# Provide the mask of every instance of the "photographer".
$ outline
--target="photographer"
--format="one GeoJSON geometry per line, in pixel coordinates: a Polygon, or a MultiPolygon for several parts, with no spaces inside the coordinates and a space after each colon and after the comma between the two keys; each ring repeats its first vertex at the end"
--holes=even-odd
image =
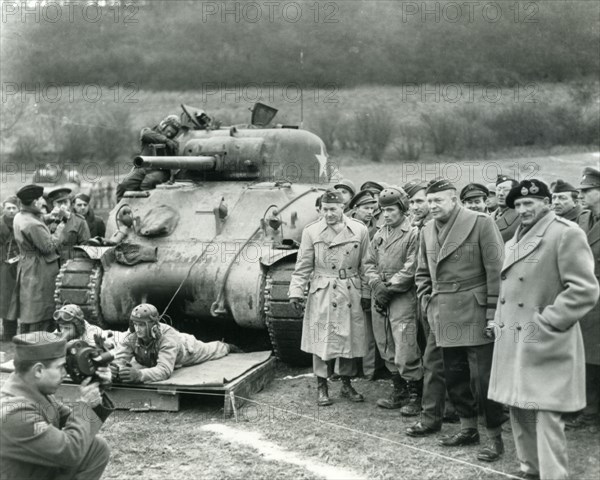
{"type": "MultiPolygon", "coordinates": [[[[106,406],[98,383],[92,383],[90,378],[85,379],[80,386],[80,397],[72,409],[58,402],[54,396],[66,374],[65,365],[66,341],[53,334],[42,332],[14,336],[15,352],[15,371],[6,382],[0,392],[2,419],[0,459],[0,477],[4,480],[34,479],[38,480],[70,478],[92,480],[100,478],[109,460],[109,447],[103,439],[96,436],[103,423],[113,410],[111,406],[106,406]]],[[[110,372],[107,367],[97,369],[97,375],[104,381],[110,381],[110,372]]]]}

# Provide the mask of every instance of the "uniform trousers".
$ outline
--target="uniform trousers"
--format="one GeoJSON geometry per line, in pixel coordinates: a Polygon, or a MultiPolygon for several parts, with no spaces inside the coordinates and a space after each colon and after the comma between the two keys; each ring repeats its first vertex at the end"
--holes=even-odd
{"type": "Polygon", "coordinates": [[[518,460],[522,471],[534,475],[538,474],[542,480],[559,480],[568,478],[568,460],[566,439],[564,431],[564,423],[561,412],[557,412],[510,407],[510,417],[518,460]]]}
{"type": "MultiPolygon", "coordinates": [[[[339,357],[335,359],[335,373],[341,376],[355,376],[357,373],[357,359],[353,358],[345,358],[339,357]]],[[[327,378],[330,373],[329,365],[331,365],[332,360],[326,361],[313,354],[313,371],[317,377],[327,378]]]]}
{"type": "Polygon", "coordinates": [[[100,437],[95,437],[93,440],[87,453],[80,464],[74,469],[62,470],[53,480],[96,480],[100,479],[109,461],[110,455],[110,450],[106,441],[100,437]]]}
{"type": "Polygon", "coordinates": [[[586,369],[586,406],[584,409],[583,413],[587,415],[597,415],[600,411],[600,365],[586,363],[585,367],[586,369]]]}
{"type": "Polygon", "coordinates": [[[381,366],[382,362],[381,358],[379,354],[373,331],[372,314],[371,310],[364,311],[365,321],[365,326],[367,349],[367,354],[362,359],[362,371],[365,376],[372,376],[375,372],[381,366]]]}
{"type": "Polygon", "coordinates": [[[422,424],[433,429],[437,429],[441,427],[443,417],[446,406],[446,384],[444,376],[444,363],[443,359],[442,348],[437,346],[434,333],[429,326],[427,319],[423,318],[422,322],[424,331],[427,336],[427,341],[424,352],[423,359],[423,367],[424,371],[423,384],[421,420],[422,424]]]}

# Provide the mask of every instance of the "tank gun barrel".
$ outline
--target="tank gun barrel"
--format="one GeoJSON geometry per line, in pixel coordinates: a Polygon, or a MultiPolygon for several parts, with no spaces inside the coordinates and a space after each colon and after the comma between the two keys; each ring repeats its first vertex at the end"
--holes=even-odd
{"type": "Polygon", "coordinates": [[[149,167],[163,169],[174,169],[205,170],[214,170],[217,166],[217,156],[201,156],[139,156],[135,157],[133,162],[136,167],[149,167]]]}

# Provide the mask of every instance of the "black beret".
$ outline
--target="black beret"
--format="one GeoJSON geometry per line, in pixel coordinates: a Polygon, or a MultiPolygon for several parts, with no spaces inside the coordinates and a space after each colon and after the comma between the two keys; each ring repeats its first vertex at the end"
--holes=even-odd
{"type": "Polygon", "coordinates": [[[511,189],[506,198],[506,205],[510,208],[514,209],[515,207],[514,203],[517,199],[525,197],[536,198],[547,198],[551,201],[551,194],[547,185],[542,181],[535,179],[523,180],[515,187],[511,189]]]}
{"type": "Polygon", "coordinates": [[[44,193],[43,187],[34,184],[30,184],[23,187],[17,192],[16,196],[23,202],[27,204],[43,196],[43,191],[44,193]]]}
{"type": "Polygon", "coordinates": [[[47,198],[50,203],[68,198],[72,191],[70,188],[62,186],[53,189],[48,193],[47,198]]]}
{"type": "Polygon", "coordinates": [[[569,183],[562,180],[563,179],[558,179],[554,184],[551,189],[553,194],[554,193],[572,192],[576,192],[579,190],[578,189],[569,183]]]}
{"type": "Polygon", "coordinates": [[[341,193],[335,190],[329,190],[325,192],[321,198],[321,204],[332,203],[337,203],[344,204],[344,201],[342,197],[341,193]]]}
{"type": "Polygon", "coordinates": [[[456,188],[449,180],[443,179],[432,179],[428,184],[426,190],[427,194],[439,192],[452,189],[456,190],[456,188]]]}
{"type": "Polygon", "coordinates": [[[412,198],[418,192],[427,188],[427,182],[423,181],[420,181],[414,180],[409,182],[403,186],[403,190],[405,191],[409,198],[412,198]]]}
{"type": "Polygon", "coordinates": [[[496,186],[502,183],[509,181],[511,182],[511,188],[516,186],[520,184],[519,183],[518,181],[505,175],[498,175],[497,179],[496,180],[496,186]]]}
{"type": "Polygon", "coordinates": [[[470,198],[478,197],[482,196],[489,197],[489,191],[487,187],[481,184],[477,183],[470,183],[462,189],[460,193],[460,200],[463,201],[470,198]]]}
{"type": "Polygon", "coordinates": [[[381,184],[373,181],[368,181],[364,183],[363,183],[361,187],[360,188],[361,192],[363,190],[370,190],[378,192],[381,192],[384,188],[381,184]]]}
{"type": "Polygon", "coordinates": [[[73,198],[75,199],[79,199],[89,204],[91,199],[92,198],[88,195],[83,193],[79,193],[73,198]]]}
{"type": "Polygon", "coordinates": [[[594,188],[600,188],[600,171],[594,168],[590,167],[586,167],[583,172],[582,178],[580,182],[579,189],[584,190],[594,188]]]}
{"type": "Polygon", "coordinates": [[[347,207],[351,209],[358,206],[368,204],[375,203],[376,205],[377,201],[370,190],[364,190],[357,193],[350,201],[347,207]]]}
{"type": "Polygon", "coordinates": [[[15,360],[20,361],[39,361],[56,359],[65,356],[66,350],[66,340],[57,334],[42,331],[26,333],[14,336],[12,340],[15,345],[15,360]]]}

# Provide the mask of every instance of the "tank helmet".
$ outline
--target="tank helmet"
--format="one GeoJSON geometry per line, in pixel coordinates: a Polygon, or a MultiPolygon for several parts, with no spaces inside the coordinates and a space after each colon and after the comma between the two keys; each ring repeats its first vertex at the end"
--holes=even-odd
{"type": "Polygon", "coordinates": [[[64,323],[70,323],[74,324],[77,336],[83,335],[85,328],[85,320],[84,313],[78,305],[72,304],[63,305],[63,306],[54,312],[53,319],[57,322],[59,331],[61,330],[60,325],[64,323]]]}
{"type": "Polygon", "coordinates": [[[379,203],[381,207],[387,207],[395,205],[398,205],[402,212],[407,212],[409,207],[409,200],[408,196],[404,190],[400,187],[393,186],[385,188],[381,191],[379,199],[379,203]]]}
{"type": "Polygon", "coordinates": [[[171,114],[173,115],[169,115],[163,119],[159,125],[159,129],[163,130],[169,126],[170,126],[174,127],[178,132],[181,128],[181,124],[177,115],[171,114]]]}
{"type": "Polygon", "coordinates": [[[130,321],[140,322],[155,323],[159,323],[160,319],[159,313],[156,307],[150,304],[145,303],[137,306],[132,310],[130,317],[130,321]]]}

